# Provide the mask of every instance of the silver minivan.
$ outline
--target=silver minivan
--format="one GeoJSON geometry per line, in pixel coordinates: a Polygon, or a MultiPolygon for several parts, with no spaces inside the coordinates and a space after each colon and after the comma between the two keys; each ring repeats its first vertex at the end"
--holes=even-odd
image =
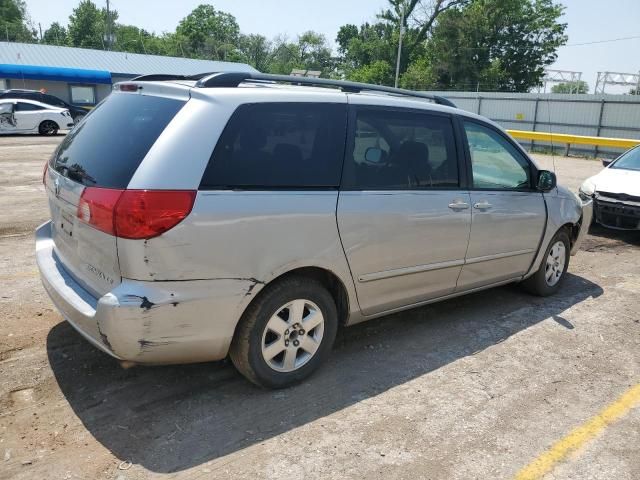
{"type": "Polygon", "coordinates": [[[164,364],[220,360],[229,355],[238,370],[254,383],[275,389],[307,378],[329,355],[338,328],[398,311],[516,281],[535,294],[548,295],[558,291],[566,273],[570,255],[576,252],[591,220],[592,204],[556,184],[554,173],[539,169],[517,143],[493,122],[458,109],[445,99],[425,94],[350,82],[230,72],[187,77],[147,76],[113,86],[115,90],[67,135],[48,163],[44,178],[52,219],[36,230],[36,257],[45,289],[63,316],[92,344],[118,359],[137,364],[164,364]]]}

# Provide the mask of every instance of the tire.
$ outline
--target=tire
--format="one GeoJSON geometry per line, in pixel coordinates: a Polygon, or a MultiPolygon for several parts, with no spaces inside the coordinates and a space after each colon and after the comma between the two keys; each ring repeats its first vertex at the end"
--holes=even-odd
{"type": "Polygon", "coordinates": [[[338,323],[337,309],[333,297],[319,281],[305,277],[294,276],[280,280],[264,289],[243,314],[235,333],[230,350],[230,357],[237,370],[253,383],[265,388],[283,388],[299,382],[311,375],[328,357],[335,339],[338,323]],[[292,328],[298,322],[299,326],[292,328]],[[313,353],[308,352],[315,349],[313,353]]]}
{"type": "Polygon", "coordinates": [[[56,122],[49,120],[44,120],[39,126],[39,134],[42,135],[56,135],[59,129],[59,127],[56,122]]]}
{"type": "Polygon", "coordinates": [[[569,263],[570,251],[570,241],[567,233],[564,229],[557,232],[550,242],[546,250],[539,270],[532,276],[525,280],[522,284],[525,289],[530,293],[540,296],[547,296],[552,295],[559,290],[565,278],[569,263]]]}

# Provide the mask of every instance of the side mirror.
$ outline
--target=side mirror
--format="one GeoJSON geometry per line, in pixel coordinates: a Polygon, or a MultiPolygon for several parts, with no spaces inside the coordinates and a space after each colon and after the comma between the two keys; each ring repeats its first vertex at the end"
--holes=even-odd
{"type": "Polygon", "coordinates": [[[385,157],[385,153],[382,149],[374,147],[368,147],[365,153],[365,160],[370,163],[377,164],[382,163],[385,157]]]}
{"type": "Polygon", "coordinates": [[[613,161],[614,160],[608,159],[603,159],[602,162],[603,166],[606,167],[610,165],[613,161]]]}
{"type": "Polygon", "coordinates": [[[557,179],[555,173],[545,170],[541,170],[538,172],[537,187],[538,190],[544,192],[548,192],[554,189],[557,185],[557,179]]]}

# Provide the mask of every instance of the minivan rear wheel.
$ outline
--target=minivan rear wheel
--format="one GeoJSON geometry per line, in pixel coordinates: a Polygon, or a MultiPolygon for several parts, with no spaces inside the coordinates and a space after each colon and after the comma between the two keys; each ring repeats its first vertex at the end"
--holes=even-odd
{"type": "Polygon", "coordinates": [[[282,388],[303,380],[319,367],[328,356],[334,343],[338,321],[336,305],[331,295],[320,282],[304,277],[288,277],[267,286],[247,309],[241,319],[233,339],[230,351],[231,360],[238,370],[253,383],[266,388],[282,388]]]}

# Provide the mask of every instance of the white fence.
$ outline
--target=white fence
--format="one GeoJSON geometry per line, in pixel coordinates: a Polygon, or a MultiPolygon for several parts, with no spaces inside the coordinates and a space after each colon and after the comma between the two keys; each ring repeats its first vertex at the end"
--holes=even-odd
{"type": "MultiPolygon", "coordinates": [[[[629,95],[554,94],[474,92],[429,92],[449,98],[460,108],[490,118],[507,129],[512,129],[606,137],[640,139],[640,97],[629,95]]],[[[570,152],[583,155],[608,156],[615,156],[622,152],[622,149],[582,146],[572,146],[570,152]]],[[[541,142],[523,142],[524,147],[535,149],[551,149],[564,150],[564,145],[552,145],[541,142]]]]}

